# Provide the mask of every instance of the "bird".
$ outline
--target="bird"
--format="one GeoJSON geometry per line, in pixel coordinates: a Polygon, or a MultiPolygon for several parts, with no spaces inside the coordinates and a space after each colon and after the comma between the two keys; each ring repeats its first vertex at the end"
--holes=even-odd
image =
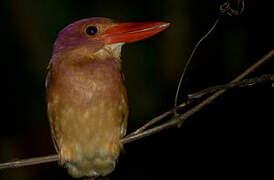
{"type": "Polygon", "coordinates": [[[96,17],[77,20],[60,31],[53,46],[53,53],[48,65],[48,70],[45,83],[46,89],[46,93],[47,113],[49,121],[52,139],[59,159],[59,164],[66,168],[69,175],[75,178],[88,177],[104,177],[110,174],[115,168],[121,148],[120,139],[126,135],[129,110],[127,91],[124,82],[124,76],[122,72],[121,48],[124,44],[138,41],[154,35],[162,31],[168,27],[170,23],[164,22],[119,22],[108,18],[96,17]]]}

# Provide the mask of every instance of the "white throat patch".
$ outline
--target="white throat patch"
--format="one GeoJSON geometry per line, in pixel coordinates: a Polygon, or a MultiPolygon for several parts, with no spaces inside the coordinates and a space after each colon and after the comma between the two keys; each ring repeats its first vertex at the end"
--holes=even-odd
{"type": "Polygon", "coordinates": [[[96,56],[100,58],[101,57],[106,57],[110,56],[120,59],[121,55],[121,49],[124,44],[125,43],[116,43],[114,44],[106,45],[98,51],[95,53],[93,54],[96,56]]]}

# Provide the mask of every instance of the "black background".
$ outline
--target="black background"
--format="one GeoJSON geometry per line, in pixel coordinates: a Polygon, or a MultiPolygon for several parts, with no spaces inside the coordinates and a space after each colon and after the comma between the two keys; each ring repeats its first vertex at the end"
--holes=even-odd
{"type": "MultiPolygon", "coordinates": [[[[170,27],[158,35],[136,43],[123,46],[122,56],[131,109],[128,131],[131,132],[152,118],[172,108],[176,89],[179,77],[185,62],[196,42],[212,25],[217,16],[220,1],[177,0],[157,1],[140,0],[136,1],[116,0],[117,1],[95,0],[42,1],[32,0],[19,1],[11,0],[2,0],[0,5],[1,19],[1,69],[0,73],[1,87],[0,162],[52,154],[54,150],[51,140],[46,115],[44,82],[47,64],[51,56],[52,46],[59,30],[68,24],[82,18],[99,16],[108,17],[121,21],[166,21],[171,23],[170,27]]],[[[115,171],[109,179],[184,179],[188,177],[233,178],[259,177],[268,176],[272,172],[273,156],[273,90],[271,84],[267,83],[246,88],[236,88],[229,91],[186,121],[180,129],[176,128],[170,129],[132,143],[125,145],[126,153],[121,155],[115,171]]],[[[273,9],[269,1],[247,1],[244,13],[238,17],[223,16],[212,34],[199,48],[191,64],[183,85],[183,95],[214,85],[228,82],[258,60],[273,48],[273,9]]],[[[60,179],[73,179],[67,175],[66,170],[60,167],[55,163],[49,163],[35,166],[0,171],[0,179],[60,179]]],[[[249,77],[273,72],[273,62],[269,62],[263,66],[249,77]]]]}

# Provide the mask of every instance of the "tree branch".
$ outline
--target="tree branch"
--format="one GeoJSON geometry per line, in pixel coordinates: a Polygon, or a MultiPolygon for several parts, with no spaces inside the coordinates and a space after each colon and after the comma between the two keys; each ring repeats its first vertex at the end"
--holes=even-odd
{"type": "MultiPolygon", "coordinates": [[[[248,86],[255,83],[261,83],[267,81],[272,81],[273,83],[274,78],[274,74],[267,74],[256,78],[248,79],[240,81],[248,75],[257,69],[263,64],[274,57],[274,49],[267,54],[254,64],[247,69],[241,74],[231,81],[230,83],[222,85],[212,87],[189,95],[190,99],[178,106],[176,106],[176,109],[180,109],[184,107],[194,101],[194,99],[199,99],[200,97],[213,92],[216,91],[215,93],[207,98],[197,105],[196,105],[184,113],[176,116],[171,117],[168,121],[158,126],[147,129],[149,127],[170,115],[173,114],[174,108],[154,118],[147,123],[143,126],[134,132],[121,139],[121,143],[124,144],[141,139],[145,137],[159,132],[166,129],[173,127],[179,126],[189,117],[197,112],[206,105],[209,104],[218,97],[225,92],[230,88],[237,86],[248,86]]],[[[59,159],[57,154],[53,154],[55,155],[25,159],[3,163],[0,163],[0,169],[14,168],[38,164],[53,162],[59,159]]]]}
{"type": "MultiPolygon", "coordinates": [[[[216,92],[198,105],[192,108],[193,109],[195,110],[195,107],[198,108],[201,106],[203,107],[205,105],[209,103],[222,94],[234,84],[234,88],[238,83],[239,87],[240,85],[248,82],[249,81],[253,81],[253,84],[256,78],[247,80],[245,80],[242,82],[239,81],[244,78],[251,73],[257,69],[263,64],[269,60],[274,56],[274,49],[267,54],[254,64],[247,69],[241,74],[234,79],[229,83],[225,85],[219,85],[224,87],[217,87],[217,88],[221,88],[220,90],[216,92]]],[[[169,115],[173,113],[174,110],[172,109],[158,116],[147,123],[128,136],[133,136],[140,133],[150,126],[161,120],[169,115]]],[[[194,97],[200,95],[201,93],[206,94],[210,93],[216,86],[211,88],[210,88],[188,95],[194,97]]],[[[271,81],[272,80],[273,82],[273,74],[268,75],[262,75],[262,77],[256,80],[260,82],[263,79],[271,81]]],[[[186,105],[191,104],[194,100],[194,98],[189,98],[188,100],[184,102],[175,109],[185,107],[186,105]]],[[[191,109],[188,111],[192,112],[191,109]]]]}
{"type": "Polygon", "coordinates": [[[0,170],[3,169],[11,168],[15,168],[27,166],[39,164],[53,162],[58,160],[58,155],[56,154],[52,155],[51,155],[40,157],[31,158],[14,161],[3,163],[0,164],[0,170]]]}
{"type": "Polygon", "coordinates": [[[195,99],[200,98],[205,95],[211,93],[213,93],[219,90],[226,89],[228,89],[236,87],[241,87],[252,86],[259,83],[263,83],[269,81],[274,81],[274,74],[264,74],[258,77],[247,79],[241,80],[243,81],[238,81],[225,84],[219,85],[202,90],[195,93],[189,94],[188,97],[190,99],[195,99]]]}

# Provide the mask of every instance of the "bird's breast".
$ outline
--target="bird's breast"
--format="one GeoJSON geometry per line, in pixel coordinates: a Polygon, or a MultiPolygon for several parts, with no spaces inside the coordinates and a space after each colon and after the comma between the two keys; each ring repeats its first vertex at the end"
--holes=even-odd
{"type": "Polygon", "coordinates": [[[121,91],[124,87],[120,69],[120,64],[116,60],[108,59],[110,60],[93,61],[88,59],[84,61],[77,61],[69,63],[63,62],[55,65],[52,69],[50,73],[50,77],[49,90],[52,88],[61,96],[65,96],[67,100],[73,100],[78,99],[76,103],[80,101],[82,105],[84,101],[88,102],[93,101],[97,99],[97,98],[101,99],[102,97],[109,98],[117,98],[117,96],[121,91]],[[72,99],[67,98],[71,97],[72,99]]]}
{"type": "Polygon", "coordinates": [[[124,86],[119,62],[114,59],[109,59],[97,61],[89,59],[69,62],[62,61],[53,63],[48,76],[47,85],[47,90],[48,112],[51,128],[61,160],[61,163],[72,162],[76,165],[69,169],[70,173],[75,176],[91,173],[91,168],[95,172],[101,174],[107,173],[103,169],[110,172],[111,168],[101,168],[106,166],[110,163],[112,168],[113,162],[109,161],[105,161],[102,159],[117,159],[119,153],[120,147],[119,141],[121,136],[121,126],[127,118],[128,112],[127,97],[126,90],[124,86]],[[100,161],[99,165],[95,163],[100,161]]]}

